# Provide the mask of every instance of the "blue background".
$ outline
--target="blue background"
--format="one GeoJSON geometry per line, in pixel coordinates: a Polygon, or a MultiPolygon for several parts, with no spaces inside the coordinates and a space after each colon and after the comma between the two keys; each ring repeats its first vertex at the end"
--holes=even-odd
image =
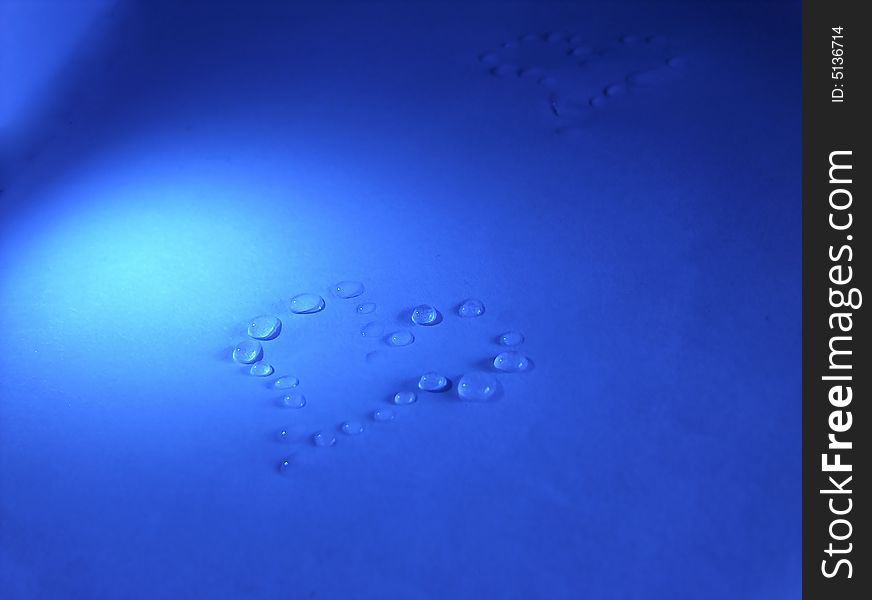
{"type": "Polygon", "coordinates": [[[800,4],[789,3],[609,2],[20,2],[2,0],[0,319],[0,585],[4,598],[597,598],[798,598],[800,586],[800,4]],[[500,398],[488,403],[460,402],[454,394],[424,394],[385,425],[367,416],[431,368],[452,377],[486,367],[500,348],[494,338],[507,329],[523,331],[534,370],[500,377],[500,398]],[[251,315],[280,315],[284,332],[264,347],[279,372],[298,376],[309,404],[298,412],[277,407],[279,393],[229,360],[251,315]],[[435,328],[414,327],[416,343],[401,349],[359,335],[367,320],[403,329],[405,310],[423,301],[437,306],[445,319],[435,328]],[[310,435],[352,418],[366,421],[366,433],[317,449],[310,435]],[[299,292],[320,292],[328,305],[317,315],[289,315],[286,299],[299,292]],[[327,287],[342,279],[361,280],[368,290],[357,300],[335,299],[327,287]],[[459,319],[452,307],[469,296],[481,298],[488,309],[479,319],[459,319]],[[359,300],[379,304],[372,318],[354,314],[359,300]],[[566,54],[580,43],[589,54],[583,66],[566,54]],[[282,426],[293,434],[287,444],[275,438],[282,426]]]}

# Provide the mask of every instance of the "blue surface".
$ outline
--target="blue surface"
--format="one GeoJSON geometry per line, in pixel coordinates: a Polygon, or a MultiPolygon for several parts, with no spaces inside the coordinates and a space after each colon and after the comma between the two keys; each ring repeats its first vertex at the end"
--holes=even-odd
{"type": "Polygon", "coordinates": [[[798,598],[800,586],[800,3],[557,3],[407,2],[360,4],[259,2],[2,2],[19,35],[5,37],[3,123],[0,267],[0,586],[4,598],[222,598],[499,599],[798,598]],[[369,416],[430,370],[456,381],[465,372],[489,368],[505,331],[521,331],[533,369],[501,374],[495,401],[461,402],[455,392],[423,393],[386,423],[369,416]],[[278,406],[283,394],[229,359],[251,316],[279,315],[283,331],[263,349],[276,374],[297,376],[308,403],[299,411],[278,406]],[[397,348],[359,333],[371,320],[415,333],[414,344],[397,348]],[[289,298],[303,292],[322,294],[327,307],[315,315],[290,314],[289,298]],[[419,303],[437,307],[443,320],[428,327],[412,325],[408,314],[419,303]],[[353,299],[336,298],[329,288],[342,280],[362,281],[367,291],[353,299]],[[455,307],[470,296],[485,303],[482,317],[460,319],[455,307]],[[336,446],[316,448],[310,436],[321,429],[336,433],[336,446]],[[350,437],[339,430],[344,421],[362,421],[365,433],[350,437]],[[356,314],[360,301],[378,304],[373,314],[356,314]]]}

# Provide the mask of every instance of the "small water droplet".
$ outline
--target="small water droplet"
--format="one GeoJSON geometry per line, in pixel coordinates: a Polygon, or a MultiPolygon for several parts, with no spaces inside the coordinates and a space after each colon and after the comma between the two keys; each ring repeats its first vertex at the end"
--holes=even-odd
{"type": "Polygon", "coordinates": [[[350,436],[358,435],[363,433],[365,429],[363,424],[359,421],[353,420],[344,422],[341,427],[342,432],[350,436]]]}
{"type": "Polygon", "coordinates": [[[308,293],[303,293],[292,297],[290,301],[290,311],[296,314],[310,314],[319,312],[324,309],[325,305],[324,299],[320,295],[308,293]]]}
{"type": "Polygon", "coordinates": [[[595,96],[591,98],[589,102],[592,107],[600,108],[604,106],[608,103],[608,98],[603,95],[598,95],[600,96],[595,96]]]}
{"type": "Polygon", "coordinates": [[[500,59],[499,55],[493,52],[489,52],[480,55],[479,58],[480,62],[487,65],[494,65],[499,63],[500,59]]]}
{"type": "Polygon", "coordinates": [[[438,317],[438,313],[436,309],[429,305],[423,304],[413,308],[411,315],[411,321],[418,325],[434,325],[438,317]]]}
{"type": "Polygon", "coordinates": [[[237,362],[243,364],[250,364],[259,360],[263,355],[263,350],[261,345],[259,342],[252,340],[244,340],[236,345],[233,351],[233,359],[237,362]]]}
{"type": "Polygon", "coordinates": [[[485,310],[484,304],[479,299],[467,299],[459,306],[458,311],[459,316],[466,318],[477,317],[483,314],[485,310]]]}
{"type": "Polygon", "coordinates": [[[292,467],[292,462],[290,458],[284,458],[279,462],[278,467],[279,472],[283,474],[287,473],[292,467]]]}
{"type": "Polygon", "coordinates": [[[458,382],[457,388],[458,396],[464,400],[477,401],[486,401],[491,399],[495,394],[497,387],[497,383],[496,378],[487,373],[481,372],[470,372],[462,376],[458,382]]]}
{"type": "Polygon", "coordinates": [[[290,434],[288,430],[283,428],[277,432],[276,437],[279,442],[285,443],[290,441],[290,434]]]}
{"type": "Polygon", "coordinates": [[[395,417],[395,413],[392,409],[388,408],[382,408],[375,410],[372,414],[372,420],[379,422],[387,422],[393,420],[395,417]]]}
{"type": "Polygon", "coordinates": [[[499,370],[506,372],[518,372],[526,370],[529,365],[528,358],[521,353],[516,351],[507,351],[499,354],[494,358],[493,365],[499,370]]]}
{"type": "Polygon", "coordinates": [[[293,393],[284,396],[281,400],[281,404],[283,407],[296,409],[303,408],[306,404],[306,397],[301,393],[293,393]]]}
{"type": "Polygon", "coordinates": [[[367,302],[359,304],[356,308],[356,312],[359,314],[370,314],[376,311],[377,305],[372,302],[367,302]]]}
{"type": "Polygon", "coordinates": [[[333,294],[342,299],[350,299],[359,296],[364,293],[365,289],[364,285],[360,282],[356,281],[341,281],[333,286],[333,294]]]}
{"type": "Polygon", "coordinates": [[[275,338],[280,334],[282,323],[278,318],[268,315],[261,315],[250,320],[248,326],[248,335],[253,338],[261,340],[270,340],[275,338]]]}
{"type": "Polygon", "coordinates": [[[510,64],[502,64],[491,69],[491,73],[495,76],[500,77],[509,77],[518,76],[519,72],[519,68],[517,66],[510,64]]]}
{"type": "Polygon", "coordinates": [[[380,322],[374,321],[368,323],[362,327],[361,332],[362,337],[380,337],[384,332],[384,324],[380,322]]]}
{"type": "Polygon", "coordinates": [[[437,392],[445,391],[448,387],[448,379],[444,376],[437,372],[430,371],[423,374],[420,378],[418,384],[418,388],[424,391],[437,392]]]}
{"type": "Polygon", "coordinates": [[[407,330],[399,330],[399,331],[392,332],[388,338],[389,345],[398,347],[412,344],[415,339],[413,334],[407,330]]]}
{"type": "Polygon", "coordinates": [[[413,403],[418,399],[415,393],[410,391],[403,391],[396,394],[393,399],[394,404],[401,405],[407,405],[413,403]]]}
{"type": "Polygon", "coordinates": [[[499,344],[505,346],[516,346],[521,345],[525,341],[525,337],[522,333],[515,331],[507,331],[499,336],[499,344]]]}
{"type": "Polygon", "coordinates": [[[328,447],[333,446],[336,442],[336,438],[334,434],[330,432],[326,431],[322,431],[314,434],[312,438],[314,445],[318,447],[328,447]]]}
{"type": "Polygon", "coordinates": [[[608,86],[604,89],[604,93],[608,96],[619,96],[625,94],[627,90],[627,86],[622,83],[615,83],[608,86]]]}
{"type": "Polygon", "coordinates": [[[296,387],[299,383],[299,379],[293,376],[283,375],[276,379],[273,384],[273,387],[277,389],[287,389],[296,387]]]}
{"type": "Polygon", "coordinates": [[[254,376],[261,377],[269,376],[274,372],[274,368],[270,364],[263,361],[259,361],[251,365],[250,370],[250,374],[254,376]]]}
{"type": "Polygon", "coordinates": [[[592,54],[594,50],[592,46],[588,45],[580,45],[572,48],[568,51],[568,55],[575,57],[586,57],[592,54]]]}

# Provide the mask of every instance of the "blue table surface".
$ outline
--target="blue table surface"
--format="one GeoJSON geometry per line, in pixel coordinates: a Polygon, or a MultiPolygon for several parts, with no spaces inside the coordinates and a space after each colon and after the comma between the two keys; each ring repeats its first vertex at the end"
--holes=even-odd
{"type": "Polygon", "coordinates": [[[4,598],[707,599],[800,598],[800,3],[384,2],[378,4],[130,1],[2,5],[20,26],[7,41],[0,217],[0,586],[4,598]],[[230,358],[252,315],[278,315],[283,331],[262,347],[275,376],[257,379],[230,358]],[[498,335],[519,331],[532,367],[519,374],[493,371],[498,335]],[[500,382],[491,402],[462,402],[455,391],[461,374],[488,371],[500,382]],[[390,400],[433,369],[455,384],[445,393],[418,392],[417,403],[395,407],[390,400]],[[281,407],[275,375],[296,375],[307,406],[298,410],[281,407]],[[321,294],[326,309],[306,316],[289,312],[292,294],[321,294]],[[427,328],[409,323],[408,310],[423,302],[438,308],[442,322],[427,328]],[[360,332],[370,321],[377,332],[412,331],[415,343],[399,348],[360,332]],[[364,283],[363,295],[344,300],[330,290],[343,279],[364,283]],[[455,307],[469,297],[483,301],[484,315],[461,319],[455,307]],[[337,437],[324,449],[311,442],[318,430],[337,437]],[[364,424],[362,436],[342,433],[347,420],[364,424]],[[379,407],[397,414],[389,423],[371,419],[379,407]],[[361,301],[378,305],[371,315],[356,313],[361,301]]]}

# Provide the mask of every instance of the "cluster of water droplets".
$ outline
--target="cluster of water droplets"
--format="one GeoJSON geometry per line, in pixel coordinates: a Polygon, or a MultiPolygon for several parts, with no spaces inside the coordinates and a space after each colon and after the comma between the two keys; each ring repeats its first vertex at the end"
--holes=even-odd
{"type": "Polygon", "coordinates": [[[658,34],[635,35],[631,34],[603,36],[601,32],[586,34],[555,31],[546,33],[529,33],[505,41],[500,48],[480,54],[479,61],[489,74],[500,79],[513,79],[526,83],[534,83],[540,92],[547,101],[549,111],[557,123],[556,131],[561,134],[576,128],[589,116],[621,97],[628,97],[654,84],[667,84],[682,78],[688,59],[678,52],[673,42],[658,34]]]}
{"type": "MultiPolygon", "coordinates": [[[[435,370],[426,371],[417,375],[417,384],[411,389],[399,389],[387,401],[387,405],[378,407],[369,413],[369,420],[376,424],[388,423],[396,419],[398,411],[432,395],[453,396],[464,401],[482,402],[497,399],[499,387],[497,377],[498,373],[515,373],[527,371],[532,363],[518,348],[525,342],[524,335],[516,331],[508,331],[496,337],[498,344],[506,348],[492,359],[493,369],[475,370],[461,374],[455,382],[442,372],[435,370]]],[[[300,389],[300,379],[294,375],[278,374],[268,359],[265,345],[279,337],[282,331],[282,320],[272,315],[259,315],[249,320],[247,326],[247,339],[240,340],[233,349],[232,356],[236,363],[246,366],[251,376],[262,378],[276,376],[268,387],[279,392],[276,403],[282,409],[304,409],[307,405],[307,397],[300,389]]],[[[380,340],[388,347],[399,348],[413,344],[416,338],[413,328],[431,328],[444,322],[442,311],[429,304],[419,304],[404,314],[410,327],[390,331],[385,335],[386,327],[382,321],[369,321],[360,328],[361,337],[380,340]]],[[[341,422],[334,430],[323,429],[313,433],[307,438],[311,448],[328,448],[335,446],[342,436],[359,436],[367,430],[366,422],[353,418],[341,422]]],[[[314,293],[300,293],[289,298],[288,309],[292,315],[310,315],[323,311],[327,305],[323,297],[314,293]]],[[[456,305],[450,313],[461,321],[478,318],[485,314],[485,304],[477,298],[468,298],[456,305]]],[[[356,281],[341,281],[330,287],[331,294],[342,301],[357,298],[366,292],[364,285],[356,281]]],[[[379,309],[375,302],[365,301],[357,304],[354,309],[355,313],[365,316],[374,315],[379,309]]],[[[280,427],[275,435],[276,441],[288,443],[296,438],[287,427],[280,427]]],[[[293,455],[279,460],[279,470],[286,471],[293,466],[293,455]]]]}

